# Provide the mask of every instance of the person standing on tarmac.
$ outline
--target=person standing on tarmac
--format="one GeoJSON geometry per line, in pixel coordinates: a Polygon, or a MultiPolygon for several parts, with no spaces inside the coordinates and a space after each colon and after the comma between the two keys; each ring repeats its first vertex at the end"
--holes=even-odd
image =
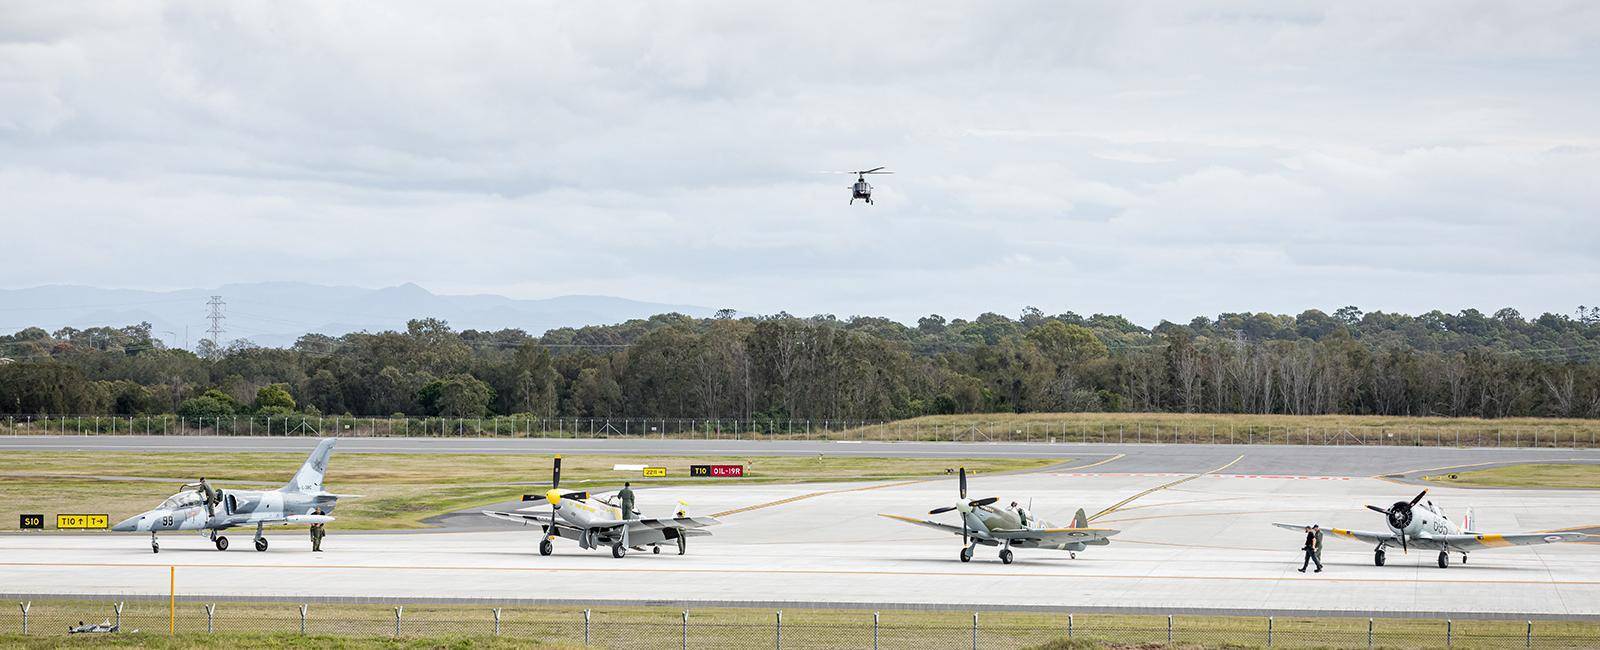
{"type": "MultiPolygon", "coordinates": [[[[321,552],[320,544],[325,536],[324,524],[320,523],[311,524],[310,531],[310,536],[312,544],[312,552],[321,552]]],[[[320,515],[325,514],[319,509],[315,509],[312,514],[320,515]]]]}
{"type": "Polygon", "coordinates": [[[1308,565],[1314,562],[1317,568],[1314,572],[1320,572],[1324,569],[1320,559],[1321,532],[1319,527],[1305,527],[1306,537],[1303,547],[1304,557],[1302,567],[1297,570],[1304,574],[1308,565]]]}
{"type": "Polygon", "coordinates": [[[625,482],[623,488],[617,495],[619,500],[623,519],[633,519],[635,498],[630,486],[630,482],[625,482]]]}

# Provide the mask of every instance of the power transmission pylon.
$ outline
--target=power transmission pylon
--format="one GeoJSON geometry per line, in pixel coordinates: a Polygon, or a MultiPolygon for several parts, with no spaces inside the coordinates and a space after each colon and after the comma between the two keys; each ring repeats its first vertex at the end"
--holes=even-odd
{"type": "Polygon", "coordinates": [[[210,336],[213,359],[221,352],[221,337],[225,330],[222,326],[222,321],[226,318],[222,310],[225,304],[221,296],[213,294],[207,304],[211,308],[207,317],[211,324],[208,330],[210,336]]]}

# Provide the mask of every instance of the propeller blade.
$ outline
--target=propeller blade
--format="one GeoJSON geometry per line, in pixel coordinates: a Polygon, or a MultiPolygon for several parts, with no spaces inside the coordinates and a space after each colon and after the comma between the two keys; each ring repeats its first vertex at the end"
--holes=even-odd
{"type": "Polygon", "coordinates": [[[966,473],[964,467],[961,467],[959,471],[959,497],[963,500],[965,500],[967,496],[967,486],[966,473]]]}
{"type": "Polygon", "coordinates": [[[1368,505],[1365,507],[1376,512],[1387,515],[1389,511],[1386,509],[1371,505],[1368,505]]]}
{"type": "Polygon", "coordinates": [[[558,489],[560,480],[561,470],[561,458],[559,454],[554,457],[553,466],[552,489],[558,489]]]}
{"type": "Polygon", "coordinates": [[[1426,489],[1421,492],[1414,498],[1410,501],[1409,505],[1414,506],[1418,503],[1424,498],[1428,491],[1426,489]]]}
{"type": "Polygon", "coordinates": [[[571,492],[560,495],[562,499],[566,499],[587,500],[589,497],[589,493],[585,491],[580,491],[578,492],[571,492]]]}
{"type": "Polygon", "coordinates": [[[946,506],[930,510],[928,514],[932,515],[952,511],[958,509],[954,506],[946,506]]]}
{"type": "Polygon", "coordinates": [[[962,524],[963,546],[970,546],[968,526],[964,514],[962,517],[962,524]]]}
{"type": "Polygon", "coordinates": [[[874,173],[879,172],[879,170],[885,169],[885,165],[870,169],[858,172],[863,174],[874,173]]]}
{"type": "Polygon", "coordinates": [[[972,507],[978,507],[992,504],[998,501],[998,497],[989,497],[972,501],[969,505],[972,507]]]}

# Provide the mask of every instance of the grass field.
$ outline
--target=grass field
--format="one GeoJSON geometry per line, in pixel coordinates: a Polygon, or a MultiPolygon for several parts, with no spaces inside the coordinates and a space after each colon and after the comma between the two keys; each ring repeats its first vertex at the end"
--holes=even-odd
{"type": "MultiPolygon", "coordinates": [[[[50,526],[56,513],[107,513],[113,522],[153,507],[184,484],[203,476],[222,489],[276,489],[305,461],[302,454],[258,453],[0,452],[0,518],[12,527],[21,513],[44,513],[50,526]]],[[[543,455],[470,454],[342,454],[334,452],[324,481],[330,491],[364,496],[339,502],[336,527],[349,530],[425,528],[422,519],[456,510],[515,499],[549,482],[551,457],[543,455]]],[[[971,471],[986,473],[1034,469],[1062,462],[1067,459],[919,459],[838,457],[670,457],[564,456],[563,486],[605,488],[629,480],[638,485],[699,484],[728,481],[751,483],[887,480],[945,475],[945,469],[963,465],[971,471]],[[744,464],[747,475],[741,479],[687,478],[691,464],[744,464]],[[613,472],[616,462],[667,467],[668,479],[641,479],[638,472],[613,472]]]]}
{"type": "Polygon", "coordinates": [[[1428,476],[1426,480],[1446,485],[1489,487],[1575,488],[1600,489],[1600,464],[1522,464],[1428,476]]]}
{"type": "MultiPolygon", "coordinates": [[[[583,648],[586,631],[584,610],[572,607],[502,607],[498,638],[490,605],[404,605],[396,639],[393,606],[312,604],[306,609],[305,636],[300,636],[300,611],[295,603],[220,603],[214,611],[214,635],[206,634],[206,613],[201,603],[179,602],[174,623],[178,636],[167,640],[168,612],[165,601],[131,601],[122,612],[123,629],[142,631],[118,637],[73,638],[71,645],[168,648],[251,647],[282,648],[331,647],[364,648],[481,647],[583,648]]],[[[588,615],[587,633],[590,648],[676,648],[686,637],[689,647],[776,647],[779,613],[762,609],[697,609],[689,612],[669,607],[594,607],[588,615]]],[[[1169,647],[1167,616],[1072,615],[1056,613],[983,612],[976,618],[980,648],[1028,648],[1169,647]]],[[[1525,621],[1455,621],[1415,619],[1378,619],[1371,624],[1375,647],[1445,647],[1447,630],[1452,646],[1469,649],[1523,646],[1528,629],[1525,621]]],[[[966,612],[886,611],[878,613],[875,636],[882,648],[969,648],[974,632],[974,615],[966,612]]],[[[875,613],[859,610],[789,610],[781,613],[783,648],[873,648],[875,613]]],[[[30,639],[21,638],[18,608],[0,615],[0,646],[56,647],[66,641],[65,629],[81,620],[96,622],[114,616],[111,603],[94,601],[40,601],[30,606],[30,639]]],[[[1264,617],[1178,616],[1171,618],[1172,646],[1196,648],[1266,648],[1269,623],[1264,617]]],[[[1273,648],[1367,648],[1368,619],[1281,617],[1271,621],[1273,648]]],[[[1600,623],[1535,622],[1533,639],[1537,647],[1593,647],[1600,643],[1600,623]]]]}

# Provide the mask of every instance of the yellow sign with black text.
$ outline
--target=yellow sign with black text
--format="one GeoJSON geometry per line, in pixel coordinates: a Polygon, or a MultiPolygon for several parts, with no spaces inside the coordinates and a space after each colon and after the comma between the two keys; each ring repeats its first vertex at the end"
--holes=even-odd
{"type": "Polygon", "coordinates": [[[103,529],[108,528],[108,515],[102,514],[57,514],[56,519],[56,529],[103,529]]]}
{"type": "Polygon", "coordinates": [[[643,470],[643,477],[650,478],[663,478],[667,476],[667,469],[664,467],[645,467],[643,470]]]}

